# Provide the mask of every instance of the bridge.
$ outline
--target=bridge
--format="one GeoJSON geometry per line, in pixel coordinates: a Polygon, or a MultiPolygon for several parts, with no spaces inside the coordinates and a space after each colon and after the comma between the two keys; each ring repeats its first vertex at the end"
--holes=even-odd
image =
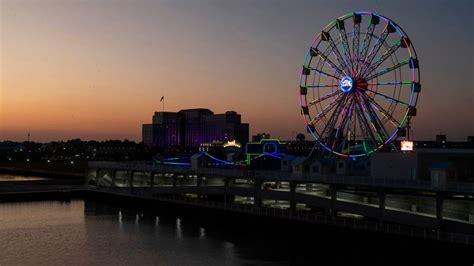
{"type": "Polygon", "coordinates": [[[143,163],[89,162],[86,178],[87,188],[98,192],[151,199],[168,202],[254,214],[313,223],[322,223],[373,231],[398,234],[474,245],[474,183],[447,182],[444,186],[433,186],[430,181],[418,180],[403,180],[354,176],[327,175],[318,177],[307,175],[295,176],[288,172],[274,171],[261,171],[234,169],[176,167],[143,163]]]}

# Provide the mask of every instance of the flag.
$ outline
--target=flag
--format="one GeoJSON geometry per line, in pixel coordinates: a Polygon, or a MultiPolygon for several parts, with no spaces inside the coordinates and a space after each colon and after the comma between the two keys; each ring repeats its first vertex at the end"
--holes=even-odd
{"type": "Polygon", "coordinates": [[[164,99],[164,96],[162,96],[160,100],[161,103],[164,99]]]}

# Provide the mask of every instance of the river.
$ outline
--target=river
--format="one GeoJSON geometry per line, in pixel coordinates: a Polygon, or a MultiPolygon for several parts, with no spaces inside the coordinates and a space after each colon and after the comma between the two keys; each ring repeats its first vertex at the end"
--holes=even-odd
{"type": "Polygon", "coordinates": [[[332,262],[345,263],[351,261],[363,262],[363,264],[389,262],[440,262],[444,261],[455,262],[469,260],[470,247],[444,246],[412,239],[397,239],[393,237],[363,233],[352,233],[343,230],[318,226],[296,226],[283,222],[279,225],[242,219],[213,217],[210,213],[200,214],[176,209],[172,212],[166,211],[162,213],[102,200],[90,200],[74,199],[65,201],[0,202],[0,265],[212,265],[314,265],[332,262]],[[442,247],[443,252],[432,252],[442,247]]]}
{"type": "Polygon", "coordinates": [[[48,178],[41,177],[37,176],[26,176],[11,174],[0,174],[0,182],[15,181],[34,181],[43,180],[47,180],[48,178]]]}

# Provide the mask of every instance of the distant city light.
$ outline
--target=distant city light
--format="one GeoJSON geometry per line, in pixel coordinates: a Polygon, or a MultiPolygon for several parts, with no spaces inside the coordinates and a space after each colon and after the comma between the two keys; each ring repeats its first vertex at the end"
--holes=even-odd
{"type": "Polygon", "coordinates": [[[413,141],[401,141],[401,150],[404,151],[413,151],[413,141]]]}
{"type": "Polygon", "coordinates": [[[232,141],[228,141],[225,143],[223,145],[224,148],[231,146],[240,148],[241,146],[242,145],[235,140],[232,141]]]}

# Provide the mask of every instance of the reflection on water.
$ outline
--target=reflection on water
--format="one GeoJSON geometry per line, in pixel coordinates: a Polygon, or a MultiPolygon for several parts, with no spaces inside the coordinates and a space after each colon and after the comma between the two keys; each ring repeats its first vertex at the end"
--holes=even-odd
{"type": "Polygon", "coordinates": [[[232,248],[226,245],[224,241],[213,238],[207,238],[204,233],[204,229],[190,225],[188,229],[183,229],[182,221],[178,218],[173,225],[168,221],[162,222],[157,216],[147,217],[142,213],[133,214],[129,211],[118,211],[114,213],[109,213],[101,211],[101,215],[91,215],[95,210],[96,203],[87,204],[82,200],[74,200],[66,202],[52,201],[34,202],[0,203],[0,265],[65,265],[102,265],[106,264],[135,265],[236,265],[242,264],[232,248]],[[86,210],[85,205],[91,208],[86,210]]]}
{"type": "Polygon", "coordinates": [[[107,203],[100,201],[70,200],[72,201],[50,201],[7,203],[0,203],[0,265],[179,265],[306,265],[325,264],[329,262],[343,263],[354,260],[369,263],[380,263],[385,261],[402,263],[414,259],[411,255],[415,249],[420,260],[433,261],[456,257],[460,261],[469,254],[467,247],[437,247],[430,243],[392,238],[386,236],[363,233],[352,233],[339,229],[330,229],[319,226],[302,226],[288,225],[284,221],[275,226],[276,221],[255,223],[237,215],[218,215],[193,208],[186,209],[169,206],[152,210],[134,205],[123,206],[117,203],[107,203]],[[431,252],[433,248],[443,248],[443,254],[431,252]]]}
{"type": "Polygon", "coordinates": [[[44,180],[48,180],[48,178],[41,177],[35,176],[26,176],[14,175],[4,174],[0,174],[0,182],[13,181],[31,181],[44,180]]]}

